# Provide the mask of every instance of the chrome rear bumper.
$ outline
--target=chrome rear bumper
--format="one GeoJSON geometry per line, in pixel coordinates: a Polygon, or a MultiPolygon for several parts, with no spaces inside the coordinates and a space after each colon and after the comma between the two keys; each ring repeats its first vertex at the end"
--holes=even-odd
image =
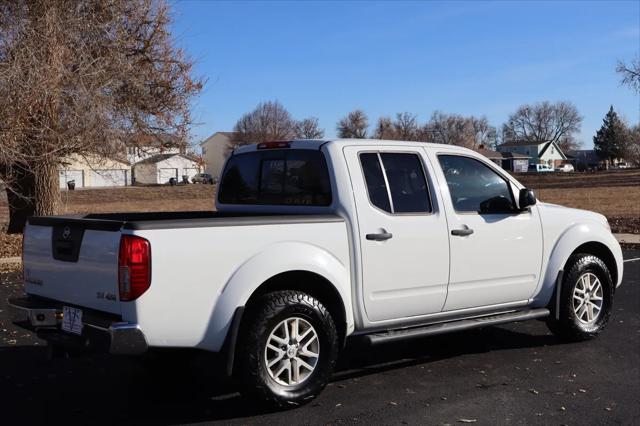
{"type": "Polygon", "coordinates": [[[8,302],[16,325],[34,332],[44,339],[64,345],[66,343],[78,345],[85,347],[96,347],[112,354],[129,355],[138,355],[148,351],[148,345],[145,337],[138,324],[122,321],[116,316],[88,310],[83,310],[82,331],[80,335],[68,333],[61,329],[63,317],[63,303],[27,297],[11,299],[8,302]]]}

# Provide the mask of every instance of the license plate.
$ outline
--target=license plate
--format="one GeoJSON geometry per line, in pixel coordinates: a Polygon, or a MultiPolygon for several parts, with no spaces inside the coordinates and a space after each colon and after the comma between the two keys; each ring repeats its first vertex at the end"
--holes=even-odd
{"type": "Polygon", "coordinates": [[[65,306],[64,305],[63,310],[62,330],[74,334],[81,335],[83,326],[82,321],[82,311],[83,310],[71,307],[65,306]]]}

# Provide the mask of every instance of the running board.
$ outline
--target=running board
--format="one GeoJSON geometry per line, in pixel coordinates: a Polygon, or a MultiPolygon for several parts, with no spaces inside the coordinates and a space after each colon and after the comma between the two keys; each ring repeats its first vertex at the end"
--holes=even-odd
{"type": "Polygon", "coordinates": [[[373,345],[417,338],[477,328],[544,317],[551,315],[549,309],[543,308],[497,314],[468,319],[459,320],[416,327],[392,330],[370,334],[362,337],[370,344],[373,345]]]}

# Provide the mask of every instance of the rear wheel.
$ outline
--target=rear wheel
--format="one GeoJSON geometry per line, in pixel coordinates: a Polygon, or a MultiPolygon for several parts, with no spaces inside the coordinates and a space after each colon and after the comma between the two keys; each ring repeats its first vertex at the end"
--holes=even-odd
{"type": "Polygon", "coordinates": [[[590,339],[598,335],[605,327],[609,319],[612,308],[613,298],[613,282],[609,271],[605,263],[598,257],[588,254],[575,254],[567,262],[568,268],[563,280],[560,297],[559,320],[554,318],[548,321],[549,328],[554,334],[571,341],[590,339]]]}
{"type": "Polygon", "coordinates": [[[242,382],[244,392],[277,406],[291,406],[300,405],[310,401],[324,388],[333,371],[338,351],[338,340],[336,328],[331,315],[321,302],[309,295],[298,291],[279,291],[264,295],[256,302],[243,323],[241,340],[236,353],[238,363],[236,371],[242,382]]]}

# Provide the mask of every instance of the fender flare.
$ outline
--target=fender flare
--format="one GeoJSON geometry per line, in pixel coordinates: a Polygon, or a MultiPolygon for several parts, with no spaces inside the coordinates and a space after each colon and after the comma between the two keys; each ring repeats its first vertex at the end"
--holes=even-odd
{"type": "Polygon", "coordinates": [[[350,277],[348,267],[332,254],[320,247],[308,243],[298,242],[284,242],[265,247],[263,251],[257,253],[237,268],[222,288],[209,318],[209,323],[204,335],[197,347],[215,352],[219,352],[225,341],[234,319],[237,315],[237,307],[244,307],[249,299],[260,286],[274,276],[291,271],[302,271],[314,273],[322,277],[331,284],[340,296],[344,304],[347,334],[351,333],[354,324],[351,297],[350,277]]]}
{"type": "Polygon", "coordinates": [[[619,244],[613,235],[600,225],[595,223],[584,222],[574,224],[561,233],[554,244],[545,267],[543,276],[534,297],[534,307],[543,307],[549,304],[555,291],[559,273],[564,270],[566,264],[569,258],[577,248],[584,244],[591,243],[598,243],[604,245],[612,254],[616,264],[616,271],[617,281],[613,286],[618,286],[622,279],[622,267],[623,263],[622,252],[619,244]]]}

